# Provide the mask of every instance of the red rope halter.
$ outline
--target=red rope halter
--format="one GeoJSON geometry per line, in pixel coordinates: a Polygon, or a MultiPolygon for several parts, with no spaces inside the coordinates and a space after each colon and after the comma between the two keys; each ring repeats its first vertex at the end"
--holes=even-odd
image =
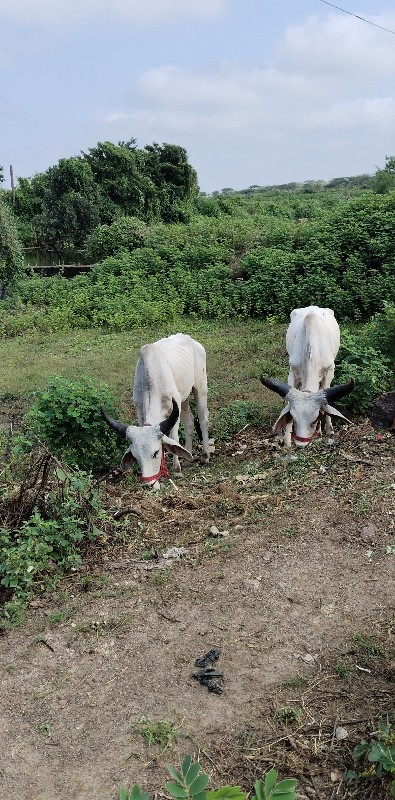
{"type": "MultiPolygon", "coordinates": [[[[168,477],[169,479],[170,475],[165,463],[165,451],[162,444],[162,453],[160,467],[158,473],[152,476],[146,477],[140,476],[140,480],[145,483],[149,483],[153,482],[158,481],[163,477],[168,477]]],[[[149,423],[144,423],[144,427],[149,426],[150,428],[151,424],[149,423]]]]}

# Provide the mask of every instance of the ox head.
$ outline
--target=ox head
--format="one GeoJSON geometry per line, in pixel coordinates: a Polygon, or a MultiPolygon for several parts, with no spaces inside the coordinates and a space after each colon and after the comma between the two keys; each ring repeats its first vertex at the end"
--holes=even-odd
{"type": "Polygon", "coordinates": [[[293,420],[293,438],[297,446],[305,446],[310,442],[316,430],[320,415],[326,414],[340,417],[349,422],[346,417],[328,402],[337,400],[354,390],[355,383],[353,379],[348,383],[326,388],[315,392],[302,391],[294,388],[289,385],[271,378],[262,377],[260,379],[263,385],[275,392],[287,400],[287,404],[281,413],[274,426],[274,430],[277,431],[293,420]]]}
{"type": "Polygon", "coordinates": [[[172,401],[173,407],[169,416],[156,425],[145,425],[141,427],[133,425],[127,425],[110,417],[102,408],[102,415],[109,426],[121,436],[126,438],[130,444],[123,457],[121,467],[125,472],[135,460],[139,465],[141,472],[141,479],[148,488],[159,489],[161,477],[169,475],[164,460],[164,449],[180,457],[191,459],[192,455],[176,441],[168,436],[178,419],[179,415],[179,409],[177,403],[173,397],[172,401]]]}

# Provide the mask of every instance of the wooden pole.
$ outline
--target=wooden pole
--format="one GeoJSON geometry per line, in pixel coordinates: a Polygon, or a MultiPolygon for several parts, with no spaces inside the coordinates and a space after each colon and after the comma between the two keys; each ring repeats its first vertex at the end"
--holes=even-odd
{"type": "Polygon", "coordinates": [[[11,164],[10,167],[10,177],[11,181],[12,197],[12,202],[14,206],[15,204],[15,188],[14,179],[13,168],[11,164]]]}

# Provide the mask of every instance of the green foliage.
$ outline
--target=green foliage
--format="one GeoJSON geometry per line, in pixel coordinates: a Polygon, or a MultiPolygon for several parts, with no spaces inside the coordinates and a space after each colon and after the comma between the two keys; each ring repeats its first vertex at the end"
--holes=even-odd
{"type": "Polygon", "coordinates": [[[135,217],[126,217],[118,217],[114,222],[109,225],[101,225],[96,228],[87,239],[85,247],[85,255],[88,260],[94,262],[101,261],[109,256],[116,255],[124,250],[131,251],[144,245],[144,239],[146,227],[145,223],[135,217]]]}
{"type": "Polygon", "coordinates": [[[221,440],[226,440],[242,430],[246,427],[251,424],[256,427],[263,423],[263,416],[262,407],[260,402],[237,400],[224,407],[220,408],[215,414],[215,419],[213,416],[213,431],[216,439],[221,440]]]}
{"type": "Polygon", "coordinates": [[[385,302],[383,311],[377,314],[363,327],[351,331],[347,329],[342,331],[340,348],[336,361],[336,383],[347,382],[352,376],[357,381],[354,391],[342,400],[343,405],[361,415],[368,413],[375,399],[380,394],[393,388],[395,376],[395,307],[393,303],[385,302]]]}
{"type": "Polygon", "coordinates": [[[264,782],[257,780],[255,784],[255,791],[256,793],[252,800],[295,800],[296,783],[296,779],[286,779],[277,783],[277,771],[272,769],[266,774],[264,782]]]}
{"type": "Polygon", "coordinates": [[[181,727],[176,721],[164,719],[153,722],[143,715],[140,717],[135,726],[135,731],[141,735],[146,741],[149,747],[157,744],[162,750],[166,750],[170,745],[180,737],[179,731],[181,727]]]}
{"type": "Polygon", "coordinates": [[[105,407],[109,414],[117,415],[116,403],[112,390],[105,385],[86,379],[73,382],[63,377],[54,376],[50,379],[45,389],[35,394],[35,399],[31,408],[24,418],[25,427],[33,432],[58,457],[67,464],[95,473],[103,472],[119,460],[122,451],[118,443],[101,416],[101,406],[105,407]]]}
{"type": "MultiPolygon", "coordinates": [[[[392,724],[380,722],[378,726],[378,730],[371,735],[371,741],[367,742],[363,738],[354,749],[353,756],[354,762],[363,759],[363,767],[361,771],[349,770],[347,774],[348,780],[358,783],[361,778],[372,780],[385,778],[387,773],[390,775],[395,776],[395,729],[392,724]]],[[[391,782],[391,795],[395,797],[395,778],[391,782]]]]}
{"type": "Polygon", "coordinates": [[[301,709],[297,707],[293,708],[284,707],[279,709],[277,716],[278,718],[283,724],[288,725],[298,721],[300,717],[301,709]]]}
{"type": "MultiPolygon", "coordinates": [[[[225,786],[215,790],[206,790],[209,780],[208,774],[202,773],[199,762],[193,762],[191,756],[187,755],[178,771],[168,764],[167,769],[173,780],[165,784],[166,792],[175,800],[246,800],[247,794],[238,786],[225,786]]],[[[277,772],[274,768],[267,772],[263,781],[257,780],[255,784],[255,794],[251,800],[295,800],[296,779],[290,779],[284,780],[277,783],[277,772]]],[[[119,800],[149,800],[150,795],[141,791],[140,787],[136,783],[129,793],[122,787],[120,791],[119,800]]]]}
{"type": "MultiPolygon", "coordinates": [[[[48,564],[52,565],[51,574],[53,579],[54,570],[58,575],[80,565],[79,545],[85,537],[96,533],[92,520],[99,507],[98,493],[93,486],[91,478],[82,472],[66,473],[57,468],[56,474],[59,484],[47,494],[45,518],[38,510],[34,510],[30,517],[15,531],[8,528],[0,528],[0,567],[1,585],[13,591],[13,603],[29,599],[40,580],[45,586],[48,564]]],[[[14,617],[18,612],[18,607],[14,608],[8,603],[5,613],[14,617]]]]}
{"type": "Polygon", "coordinates": [[[0,299],[3,297],[6,290],[13,280],[24,271],[24,261],[22,247],[18,234],[13,214],[0,197],[0,299]]]}
{"type": "Polygon", "coordinates": [[[134,784],[131,791],[129,793],[123,788],[120,789],[119,800],[149,800],[150,796],[150,792],[142,792],[138,784],[134,784]]]}

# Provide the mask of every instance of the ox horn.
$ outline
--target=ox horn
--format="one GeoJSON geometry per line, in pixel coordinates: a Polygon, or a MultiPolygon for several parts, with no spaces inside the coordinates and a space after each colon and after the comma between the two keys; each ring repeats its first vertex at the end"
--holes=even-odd
{"type": "Polygon", "coordinates": [[[173,397],[172,399],[173,407],[171,412],[169,416],[159,423],[159,427],[161,431],[164,435],[168,435],[176,423],[179,417],[179,408],[177,403],[173,397]]]}
{"type": "Polygon", "coordinates": [[[335,402],[353,390],[355,386],[355,380],[351,379],[348,383],[325,388],[323,392],[326,398],[330,403],[335,402]]]}
{"type": "Polygon", "coordinates": [[[101,413],[103,418],[111,428],[117,432],[121,436],[126,438],[126,431],[129,426],[116,420],[107,414],[103,408],[101,408],[101,413]]]}
{"type": "Polygon", "coordinates": [[[271,378],[267,378],[261,375],[260,379],[261,383],[269,389],[277,393],[284,398],[288,393],[292,387],[288,384],[271,378]]]}

